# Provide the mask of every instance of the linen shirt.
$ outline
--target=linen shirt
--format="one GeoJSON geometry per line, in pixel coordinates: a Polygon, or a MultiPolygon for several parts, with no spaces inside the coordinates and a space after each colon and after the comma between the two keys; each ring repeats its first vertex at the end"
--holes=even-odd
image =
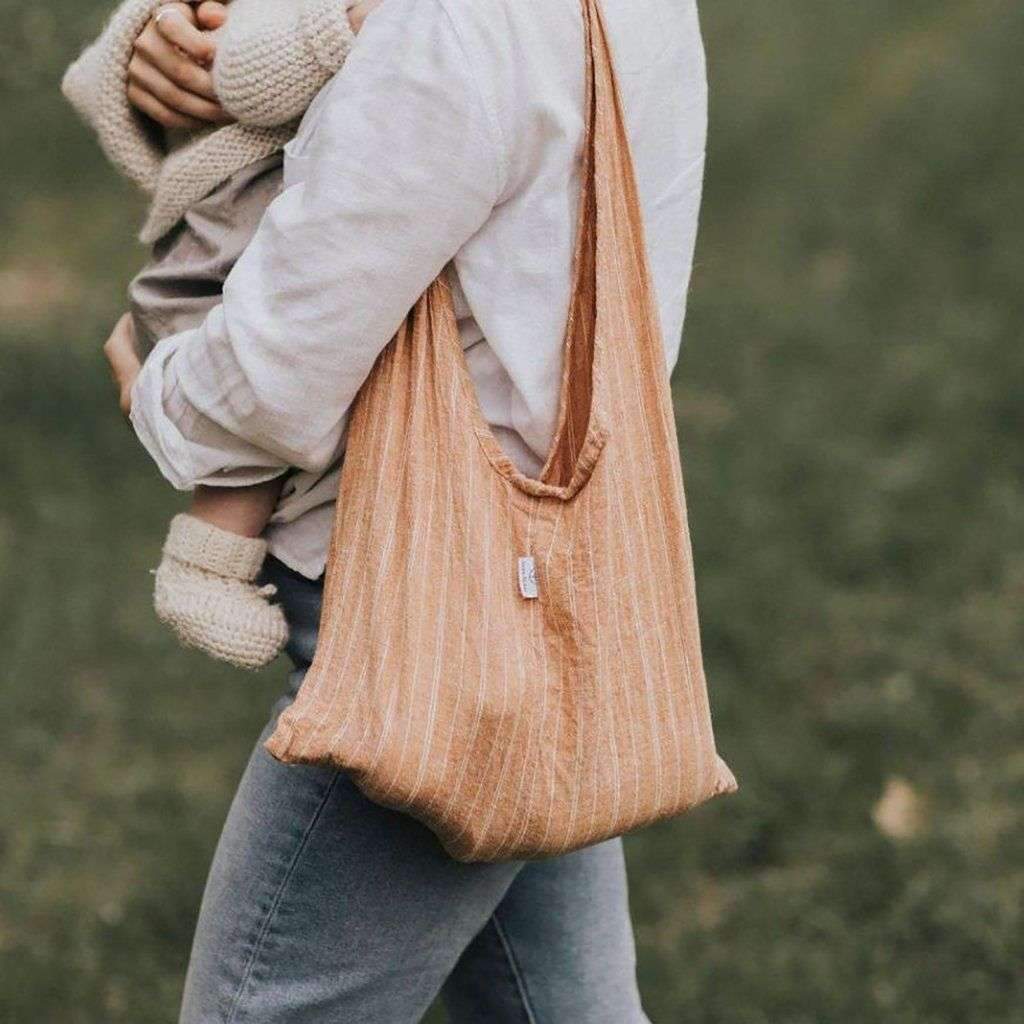
{"type": "MultiPolygon", "coordinates": [[[[584,37],[580,0],[386,0],[367,20],[344,67],[317,96],[285,151],[284,186],[224,284],[222,300],[198,327],[166,337],[153,349],[133,387],[131,417],[136,433],[173,486],[253,484],[292,470],[266,534],[272,554],[313,579],[325,568],[349,407],[378,356],[431,280],[444,271],[451,279],[464,352],[485,418],[515,465],[534,475],[544,462],[555,428],[579,194],[585,119],[584,37]]],[[[694,0],[602,0],[637,178],[668,367],[677,361],[697,227],[706,135],[706,79],[703,49],[694,0]]]]}

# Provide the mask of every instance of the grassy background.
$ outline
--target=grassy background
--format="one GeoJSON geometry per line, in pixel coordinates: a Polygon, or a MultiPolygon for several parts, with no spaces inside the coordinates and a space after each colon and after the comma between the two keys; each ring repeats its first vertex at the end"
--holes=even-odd
{"type": "MultiPolygon", "coordinates": [[[[863,0],[856,4],[714,2],[703,6],[713,98],[708,188],[686,340],[675,383],[702,599],[702,620],[720,744],[743,782],[741,795],[628,840],[644,1002],[658,1024],[997,1024],[1019,1019],[1024,1002],[1024,855],[1021,639],[1024,430],[1024,253],[1011,216],[1024,208],[1023,8],[1010,0],[863,0]]],[[[104,3],[56,0],[44,6],[0,0],[0,181],[0,778],[0,1022],[171,1022],[208,859],[240,769],[281,683],[281,668],[249,678],[177,649],[151,616],[149,576],[173,499],[117,417],[97,347],[122,304],[122,286],[143,255],[132,240],[141,205],[111,174],[56,93],[58,71],[97,26],[104,3]]]]}

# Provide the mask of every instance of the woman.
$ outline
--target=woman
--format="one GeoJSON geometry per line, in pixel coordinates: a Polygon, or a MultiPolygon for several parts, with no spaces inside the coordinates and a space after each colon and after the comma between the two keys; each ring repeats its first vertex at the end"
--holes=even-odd
{"type": "MultiPolygon", "coordinates": [[[[336,476],[349,406],[372,365],[424,288],[451,261],[463,344],[485,417],[520,470],[536,475],[553,436],[579,186],[585,91],[580,0],[531,5],[487,0],[468,6],[436,0],[388,0],[367,21],[344,70],[327,87],[287,152],[285,188],[227,281],[223,302],[198,329],[162,341],[140,372],[116,343],[110,353],[138,435],[166,477],[182,487],[298,467],[324,476],[325,486],[296,518],[272,532],[265,578],[278,586],[290,621],[294,671],[253,750],[219,842],[201,907],[182,1007],[181,1021],[416,1022],[441,990],[453,1021],[642,1022],[620,839],[543,861],[464,865],[447,857],[431,832],[410,818],[367,801],[342,772],[278,764],[262,746],[290,702],[313,655],[336,476]]],[[[654,0],[603,0],[636,168],[669,368],[678,355],[702,180],[706,98],[703,56],[695,5],[654,0]]],[[[145,46],[133,73],[132,102],[158,120],[204,115],[178,93],[202,94],[208,83],[182,74],[173,48],[145,46]]]]}

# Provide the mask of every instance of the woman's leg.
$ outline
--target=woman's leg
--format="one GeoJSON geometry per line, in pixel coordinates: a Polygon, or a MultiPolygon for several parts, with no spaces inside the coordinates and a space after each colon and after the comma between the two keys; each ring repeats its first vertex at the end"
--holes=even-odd
{"type": "Polygon", "coordinates": [[[290,625],[289,653],[298,665],[255,745],[233,801],[216,850],[201,905],[184,992],[180,1024],[322,1024],[359,1020],[360,1024],[411,1024],[418,1022],[467,944],[486,922],[520,868],[514,863],[489,866],[463,865],[448,857],[432,833],[413,819],[368,801],[342,771],[277,762],[263,747],[281,711],[290,704],[315,651],[322,589],[269,557],[261,581],[275,583],[290,625]]]}
{"type": "Polygon", "coordinates": [[[525,864],[485,926],[463,954],[442,991],[452,1024],[650,1024],[643,1012],[636,983],[634,938],[630,920],[621,840],[615,839],[566,855],[525,864]]]}
{"type": "MultiPolygon", "coordinates": [[[[415,1024],[451,974],[444,993],[456,1023],[517,1024],[522,1022],[638,1024],[646,1019],[639,1010],[621,847],[616,840],[559,858],[529,863],[463,864],[450,858],[430,831],[410,817],[374,804],[363,796],[343,772],[277,762],[262,748],[281,711],[292,701],[305,669],[295,671],[256,743],[229,812],[205,887],[185,988],[180,1024],[339,1024],[415,1024]]],[[[269,559],[264,581],[276,583],[291,626],[289,652],[300,666],[308,664],[315,648],[321,589],[269,559]]]]}
{"type": "Polygon", "coordinates": [[[281,700],[255,746],[228,815],[204,893],[185,986],[180,1024],[335,1024],[347,1020],[364,1024],[414,1024],[420,1020],[464,949],[489,918],[518,871],[520,864],[464,865],[448,857],[432,833],[413,819],[369,802],[341,771],[277,763],[261,746],[291,695],[281,700]]]}

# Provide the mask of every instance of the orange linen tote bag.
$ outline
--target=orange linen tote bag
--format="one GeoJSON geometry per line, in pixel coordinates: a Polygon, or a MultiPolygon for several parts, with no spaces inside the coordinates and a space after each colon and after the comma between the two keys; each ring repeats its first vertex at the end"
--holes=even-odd
{"type": "Polygon", "coordinates": [[[412,814],[432,829],[452,856],[465,862],[528,858],[567,852],[678,813],[737,786],[716,751],[702,665],[689,536],[668,375],[646,254],[638,197],[605,27],[596,0],[583,0],[587,45],[587,130],[572,299],[566,328],[558,421],[550,454],[538,478],[526,477],[505,455],[482,415],[460,343],[449,288],[441,277],[424,293],[362,387],[351,415],[315,658],[292,705],[283,712],[265,747],[277,760],[342,767],[371,800],[412,814]]]}

